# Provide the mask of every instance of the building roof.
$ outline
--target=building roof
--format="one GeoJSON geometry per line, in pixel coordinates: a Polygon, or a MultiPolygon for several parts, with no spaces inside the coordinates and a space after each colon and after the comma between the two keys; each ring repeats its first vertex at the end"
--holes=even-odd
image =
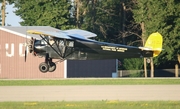
{"type": "Polygon", "coordinates": [[[24,37],[30,38],[32,36],[37,37],[35,38],[39,39],[41,38],[37,35],[31,34],[29,34],[25,31],[30,30],[36,30],[51,31],[59,31],[61,30],[48,26],[1,26],[0,29],[1,30],[11,33],[17,35],[24,37]]]}

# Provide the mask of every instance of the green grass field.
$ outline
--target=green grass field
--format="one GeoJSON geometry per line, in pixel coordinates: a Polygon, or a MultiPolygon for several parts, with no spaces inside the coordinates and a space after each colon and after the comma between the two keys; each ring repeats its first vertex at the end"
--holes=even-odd
{"type": "MultiPolygon", "coordinates": [[[[73,102],[65,101],[45,102],[0,102],[0,109],[180,109],[180,101],[115,101],[108,101],[104,100],[106,101],[71,101],[73,102]]],[[[52,85],[161,85],[166,84],[171,85],[180,84],[180,79],[176,78],[164,78],[166,79],[160,78],[152,78],[154,79],[149,78],[143,79],[145,78],[136,79],[138,78],[125,78],[127,79],[121,78],[116,78],[110,79],[112,78],[107,79],[90,78],[86,79],[70,79],[50,80],[10,80],[6,79],[0,80],[0,86],[31,86],[52,85]]]]}
{"type": "Polygon", "coordinates": [[[62,101],[60,102],[0,102],[0,109],[180,109],[180,101],[134,101],[136,102],[128,101],[90,101],[74,102],[70,102],[62,101]]]}
{"type": "Polygon", "coordinates": [[[145,79],[141,78],[142,79],[134,79],[136,78],[128,79],[119,78],[109,79],[103,79],[93,78],[91,79],[69,79],[51,80],[10,80],[6,79],[0,80],[0,86],[32,86],[49,85],[154,85],[158,84],[156,85],[170,84],[168,85],[175,84],[180,84],[180,79],[176,78],[167,79],[169,78],[164,79],[160,78],[161,79],[153,79],[149,78],[145,79]]]}

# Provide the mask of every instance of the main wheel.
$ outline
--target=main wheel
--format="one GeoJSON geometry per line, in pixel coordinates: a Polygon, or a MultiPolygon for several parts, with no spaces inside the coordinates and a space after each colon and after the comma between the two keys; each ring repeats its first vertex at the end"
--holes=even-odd
{"type": "Polygon", "coordinates": [[[52,72],[56,70],[56,64],[54,62],[50,62],[49,65],[49,72],[52,72]]]}
{"type": "Polygon", "coordinates": [[[47,63],[44,62],[39,65],[39,70],[43,73],[47,73],[45,72],[49,71],[49,67],[47,63]]]}

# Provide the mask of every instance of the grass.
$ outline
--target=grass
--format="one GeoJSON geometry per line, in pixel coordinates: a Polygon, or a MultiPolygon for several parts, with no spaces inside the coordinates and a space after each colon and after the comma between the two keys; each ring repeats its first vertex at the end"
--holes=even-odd
{"type": "Polygon", "coordinates": [[[180,101],[85,101],[79,102],[81,101],[76,102],[72,102],[63,101],[59,102],[0,102],[0,108],[3,109],[179,109],[180,107],[180,101]]]}
{"type": "Polygon", "coordinates": [[[69,79],[51,80],[9,80],[3,79],[5,80],[0,80],[0,86],[34,86],[57,85],[161,85],[165,84],[167,85],[180,84],[180,79],[175,78],[167,79],[150,79],[151,78],[143,79],[134,79],[136,78],[125,79],[119,78],[105,79],[91,78],[93,79],[69,79]]]}
{"type": "MultiPolygon", "coordinates": [[[[105,100],[101,101],[66,101],[46,102],[0,102],[0,109],[180,109],[180,101],[122,101],[114,100],[112,101],[105,100]]],[[[170,84],[168,85],[180,84],[180,79],[176,78],[169,78],[171,79],[165,78],[166,79],[158,78],[160,79],[155,78],[151,79],[151,78],[144,79],[140,78],[139,79],[133,78],[128,78],[124,79],[124,78],[101,79],[95,78],[91,78],[93,79],[70,79],[50,80],[10,80],[6,79],[0,80],[0,86],[30,86],[51,85],[157,85],[170,84]]]]}

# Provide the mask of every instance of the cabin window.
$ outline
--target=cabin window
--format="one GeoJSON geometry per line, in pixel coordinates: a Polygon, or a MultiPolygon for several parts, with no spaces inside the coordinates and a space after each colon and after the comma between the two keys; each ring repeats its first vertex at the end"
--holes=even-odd
{"type": "Polygon", "coordinates": [[[61,46],[65,46],[65,45],[69,47],[74,47],[74,41],[64,40],[58,40],[58,45],[61,46]]]}
{"type": "Polygon", "coordinates": [[[49,39],[50,46],[51,45],[53,45],[55,41],[53,40],[55,39],[49,39]]]}
{"type": "Polygon", "coordinates": [[[47,44],[46,41],[42,40],[39,42],[43,45],[47,44]]]}
{"type": "Polygon", "coordinates": [[[67,41],[68,43],[69,48],[70,47],[74,47],[74,41],[67,41]]]}

